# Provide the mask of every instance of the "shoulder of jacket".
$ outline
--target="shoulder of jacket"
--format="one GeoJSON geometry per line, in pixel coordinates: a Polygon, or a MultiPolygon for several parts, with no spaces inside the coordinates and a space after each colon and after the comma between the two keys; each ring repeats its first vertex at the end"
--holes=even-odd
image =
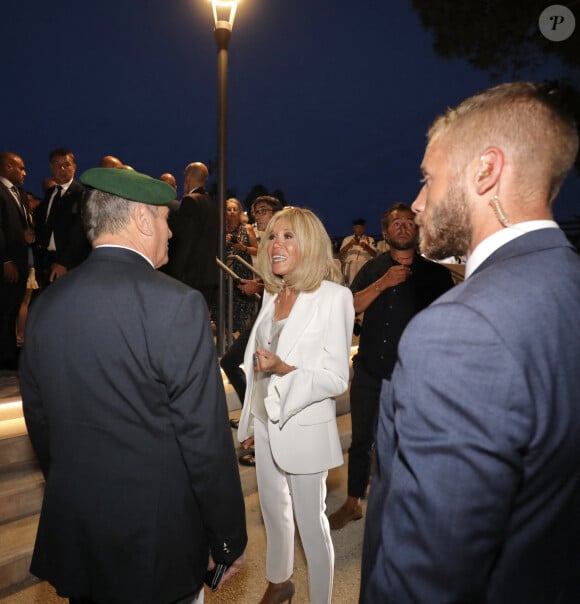
{"type": "Polygon", "coordinates": [[[326,292],[336,294],[344,293],[344,295],[347,291],[350,295],[350,289],[345,286],[335,282],[326,280],[322,280],[320,287],[320,292],[326,292]]]}

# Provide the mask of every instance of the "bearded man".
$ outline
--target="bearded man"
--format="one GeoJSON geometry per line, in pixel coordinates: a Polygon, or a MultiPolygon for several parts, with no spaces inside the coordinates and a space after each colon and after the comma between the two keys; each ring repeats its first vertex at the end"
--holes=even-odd
{"type": "Polygon", "coordinates": [[[401,334],[412,317],[453,286],[453,281],[450,272],[445,268],[420,256],[416,251],[418,240],[418,230],[413,212],[410,207],[398,202],[385,212],[381,220],[383,232],[390,247],[389,251],[367,262],[357,274],[351,287],[354,295],[354,306],[357,313],[364,312],[357,355],[353,359],[354,374],[350,390],[350,401],[352,428],[352,439],[349,451],[347,498],[342,507],[329,516],[331,529],[341,529],[350,521],[362,518],[360,499],[365,497],[369,481],[372,452],[375,439],[375,427],[382,380],[390,380],[397,356],[397,348],[401,334]]]}
{"type": "Polygon", "coordinates": [[[412,320],[400,341],[398,361],[391,382],[385,382],[381,395],[377,439],[377,465],[371,486],[364,543],[360,603],[395,602],[531,604],[580,602],[580,407],[578,400],[580,389],[580,258],[552,218],[552,205],[563,180],[579,152],[577,126],[567,110],[563,90],[524,82],[502,84],[472,97],[434,121],[422,165],[424,184],[412,207],[419,217],[421,251],[433,258],[467,254],[466,279],[412,320]]]}

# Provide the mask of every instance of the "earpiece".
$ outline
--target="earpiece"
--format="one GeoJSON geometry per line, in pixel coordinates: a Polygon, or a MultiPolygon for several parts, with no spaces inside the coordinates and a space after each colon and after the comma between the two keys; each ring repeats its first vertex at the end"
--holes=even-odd
{"type": "Polygon", "coordinates": [[[507,227],[511,226],[511,224],[508,217],[504,211],[501,205],[498,195],[496,194],[490,199],[489,204],[493,211],[496,217],[503,227],[507,227]]]}
{"type": "Polygon", "coordinates": [[[480,168],[476,174],[476,182],[480,180],[484,177],[488,177],[492,170],[492,165],[486,162],[481,165],[480,164],[480,168]]]}

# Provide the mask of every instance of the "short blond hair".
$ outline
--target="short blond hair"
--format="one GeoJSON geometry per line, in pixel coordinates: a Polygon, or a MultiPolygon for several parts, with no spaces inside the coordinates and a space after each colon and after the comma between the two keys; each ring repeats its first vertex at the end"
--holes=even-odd
{"type": "Polygon", "coordinates": [[[485,152],[490,147],[496,146],[508,152],[518,178],[517,184],[523,191],[527,187],[546,187],[549,202],[553,201],[565,177],[575,162],[578,151],[578,134],[574,119],[559,107],[555,92],[542,85],[526,82],[513,82],[499,85],[472,96],[436,119],[428,131],[428,143],[439,141],[451,152],[457,170],[462,172],[472,160],[485,152]]]}
{"type": "Polygon", "coordinates": [[[270,220],[260,244],[258,252],[257,265],[263,277],[265,288],[269,293],[275,293],[280,291],[286,286],[297,292],[307,292],[314,291],[319,288],[322,281],[326,280],[341,283],[342,278],[333,258],[331,241],[322,223],[314,213],[307,209],[288,206],[275,214],[270,220]],[[268,253],[268,246],[270,235],[275,225],[282,219],[286,220],[294,234],[300,254],[300,259],[298,265],[294,271],[283,278],[274,274],[268,253]]]}

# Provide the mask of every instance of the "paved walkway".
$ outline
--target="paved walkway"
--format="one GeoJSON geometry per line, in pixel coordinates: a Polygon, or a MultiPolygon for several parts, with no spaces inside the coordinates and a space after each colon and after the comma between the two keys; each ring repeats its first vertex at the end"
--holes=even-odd
{"type": "MultiPolygon", "coordinates": [[[[207,604],[255,604],[259,601],[267,585],[265,577],[265,550],[266,538],[259,508],[259,499],[255,487],[255,469],[239,466],[244,487],[248,536],[247,560],[245,568],[214,594],[206,589],[205,600],[207,604]]],[[[333,596],[333,604],[357,604],[360,579],[360,562],[364,525],[364,520],[351,523],[341,530],[332,532],[335,549],[335,578],[333,596]]],[[[68,600],[58,597],[50,585],[31,578],[28,582],[16,587],[11,593],[0,598],[0,604],[68,604],[68,600]]],[[[346,494],[347,470],[345,454],[345,464],[329,472],[327,483],[328,492],[327,501],[328,514],[334,511],[343,503],[346,494]]],[[[307,572],[305,558],[297,534],[296,541],[295,570],[293,578],[297,588],[293,604],[308,604],[307,572]]],[[[0,403],[19,398],[18,380],[16,373],[0,372],[0,403]]],[[[339,429],[345,440],[350,440],[350,414],[346,413],[339,418],[339,429]]],[[[233,411],[229,416],[237,417],[240,413],[233,411]]],[[[363,501],[363,512],[366,505],[363,501]]]]}
{"type": "MultiPolygon", "coordinates": [[[[204,601],[208,604],[255,604],[259,601],[266,587],[265,570],[265,533],[259,509],[258,493],[252,493],[245,498],[248,536],[247,562],[245,568],[214,594],[206,589],[204,601]]],[[[333,595],[333,604],[357,604],[360,578],[360,558],[364,526],[364,520],[351,523],[341,530],[332,532],[335,549],[335,581],[333,595]]],[[[26,586],[9,596],[0,599],[0,604],[63,604],[69,601],[57,596],[52,588],[45,582],[26,586]]],[[[327,505],[329,512],[336,510],[343,502],[345,495],[347,473],[346,464],[329,472],[327,505]]],[[[307,573],[304,555],[297,536],[296,543],[295,570],[293,578],[296,585],[296,593],[292,604],[308,604],[307,573]]]]}

